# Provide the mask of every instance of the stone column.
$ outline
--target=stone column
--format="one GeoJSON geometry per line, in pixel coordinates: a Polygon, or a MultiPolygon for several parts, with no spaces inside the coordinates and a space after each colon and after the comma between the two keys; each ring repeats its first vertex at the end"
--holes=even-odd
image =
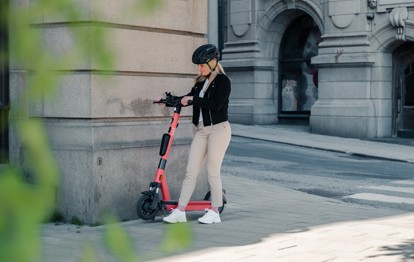
{"type": "Polygon", "coordinates": [[[208,42],[217,46],[218,48],[219,44],[218,41],[219,43],[218,37],[219,39],[218,32],[219,34],[218,27],[218,1],[208,1],[208,42]]]}
{"type": "Polygon", "coordinates": [[[277,94],[275,94],[275,74],[276,62],[270,58],[264,57],[260,45],[261,44],[257,39],[257,18],[263,10],[259,10],[262,6],[256,5],[256,1],[246,0],[233,0],[227,2],[228,15],[227,36],[228,40],[223,51],[223,59],[222,63],[232,81],[232,90],[230,102],[229,115],[231,121],[244,124],[271,124],[277,122],[277,94]]]}
{"type": "Polygon", "coordinates": [[[371,99],[371,87],[372,67],[376,59],[371,53],[369,42],[369,26],[365,14],[367,6],[362,3],[365,1],[353,0],[345,1],[329,1],[327,6],[328,14],[325,20],[325,33],[322,37],[323,41],[319,44],[319,55],[311,59],[312,63],[318,65],[318,90],[319,96],[311,111],[310,124],[312,132],[317,133],[347,137],[363,138],[376,137],[376,114],[374,105],[371,99]]]}

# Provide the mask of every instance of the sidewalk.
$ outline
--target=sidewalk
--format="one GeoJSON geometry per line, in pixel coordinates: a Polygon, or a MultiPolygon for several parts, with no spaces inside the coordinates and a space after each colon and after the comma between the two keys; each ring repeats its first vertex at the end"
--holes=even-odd
{"type": "MultiPolygon", "coordinates": [[[[302,261],[414,261],[414,214],[397,210],[358,205],[313,195],[254,180],[223,174],[223,184],[227,191],[228,202],[221,216],[223,223],[212,225],[203,225],[196,223],[201,212],[188,212],[189,225],[193,232],[193,240],[190,249],[167,255],[159,251],[166,230],[172,225],[162,223],[162,217],[158,217],[152,222],[137,220],[120,223],[132,239],[133,244],[143,261],[302,261]]],[[[269,127],[247,126],[232,124],[233,135],[273,141],[309,147],[410,162],[414,162],[414,147],[316,135],[297,128],[285,127],[269,127]]],[[[105,226],[92,227],[84,226],[47,224],[42,226],[42,233],[44,245],[44,261],[80,261],[85,243],[90,243],[98,250],[99,261],[117,261],[103,247],[103,237],[105,226]]]]}
{"type": "Polygon", "coordinates": [[[409,146],[391,143],[369,141],[357,139],[336,137],[309,133],[303,126],[285,126],[281,125],[265,126],[249,126],[237,124],[232,124],[232,131],[234,136],[245,137],[283,143],[288,144],[319,149],[340,152],[357,155],[374,157],[392,160],[414,163],[414,146],[409,146]]]}

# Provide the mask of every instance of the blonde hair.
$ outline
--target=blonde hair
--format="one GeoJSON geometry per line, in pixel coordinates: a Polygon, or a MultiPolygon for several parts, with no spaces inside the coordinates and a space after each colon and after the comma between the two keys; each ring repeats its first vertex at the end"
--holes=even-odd
{"type": "MultiPolygon", "coordinates": [[[[224,68],[222,66],[218,61],[219,60],[212,59],[214,60],[209,61],[208,64],[211,67],[209,68],[214,68],[215,66],[215,70],[209,75],[209,81],[211,84],[211,81],[215,78],[218,73],[225,74],[224,68]],[[214,65],[214,62],[216,62],[216,65],[214,65]]],[[[205,81],[207,78],[207,76],[197,75],[194,80],[195,83],[205,81]]]]}

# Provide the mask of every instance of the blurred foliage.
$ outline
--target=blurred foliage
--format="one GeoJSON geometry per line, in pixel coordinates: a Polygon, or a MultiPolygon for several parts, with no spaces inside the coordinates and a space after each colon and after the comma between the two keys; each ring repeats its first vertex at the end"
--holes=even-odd
{"type": "Polygon", "coordinates": [[[163,241],[161,244],[161,249],[164,253],[168,254],[174,252],[181,251],[191,246],[192,240],[192,236],[193,236],[191,231],[187,224],[183,223],[179,223],[171,225],[170,225],[166,229],[165,236],[163,241]]]}
{"type": "Polygon", "coordinates": [[[90,243],[84,245],[83,255],[80,261],[83,262],[99,262],[98,255],[97,257],[96,251],[90,243]]]}
{"type": "Polygon", "coordinates": [[[110,252],[114,254],[116,257],[120,258],[120,261],[130,262],[134,262],[138,261],[138,257],[135,253],[132,243],[132,241],[128,235],[125,232],[120,225],[113,217],[109,217],[106,222],[107,224],[107,229],[105,237],[105,241],[108,248],[110,252]]]}
{"type": "MultiPolygon", "coordinates": [[[[18,137],[24,152],[24,167],[8,166],[0,173],[0,261],[14,262],[41,261],[41,223],[54,211],[59,181],[59,169],[53,157],[42,121],[38,118],[28,117],[29,102],[35,104],[46,98],[52,98],[58,84],[62,71],[80,68],[80,64],[87,62],[100,70],[112,70],[116,59],[108,42],[108,34],[100,22],[98,17],[89,18],[79,6],[81,2],[72,0],[32,0],[28,1],[10,0],[0,0],[2,5],[0,12],[0,23],[9,27],[9,53],[0,53],[0,63],[10,62],[12,68],[21,70],[27,77],[27,82],[14,102],[18,101],[19,108],[12,108],[14,120],[11,124],[16,127],[18,137]],[[60,42],[46,42],[51,39],[45,36],[50,28],[43,26],[44,23],[54,23],[58,27],[67,21],[76,22],[76,26],[64,28],[71,41],[69,46],[60,46],[60,42]],[[26,178],[28,172],[32,178],[30,183],[26,178]]],[[[132,247],[131,241],[120,225],[111,220],[105,240],[109,249],[123,261],[136,261],[137,257],[132,247]]],[[[185,246],[189,244],[189,229],[172,227],[173,232],[167,234],[167,238],[163,245],[166,251],[177,248],[177,244],[185,246]]],[[[153,11],[163,0],[131,0],[137,10],[153,11]]],[[[86,244],[82,261],[98,261],[96,252],[91,245],[86,244]]],[[[104,4],[96,0],[96,4],[104,4]]]]}
{"type": "Polygon", "coordinates": [[[161,5],[162,5],[163,0],[135,0],[135,6],[133,10],[136,10],[150,14],[158,7],[161,5]]]}

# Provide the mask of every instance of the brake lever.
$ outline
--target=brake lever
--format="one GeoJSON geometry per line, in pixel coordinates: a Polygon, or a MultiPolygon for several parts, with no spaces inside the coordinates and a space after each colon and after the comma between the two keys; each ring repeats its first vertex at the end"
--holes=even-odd
{"type": "Polygon", "coordinates": [[[169,92],[165,92],[166,98],[162,99],[161,99],[158,101],[153,101],[153,103],[160,103],[164,104],[168,107],[173,107],[179,105],[181,103],[181,99],[177,99],[179,98],[174,96],[169,92]]]}
{"type": "Polygon", "coordinates": [[[157,101],[153,101],[153,104],[159,103],[158,104],[164,103],[165,104],[166,103],[166,99],[161,99],[157,101]]]}

